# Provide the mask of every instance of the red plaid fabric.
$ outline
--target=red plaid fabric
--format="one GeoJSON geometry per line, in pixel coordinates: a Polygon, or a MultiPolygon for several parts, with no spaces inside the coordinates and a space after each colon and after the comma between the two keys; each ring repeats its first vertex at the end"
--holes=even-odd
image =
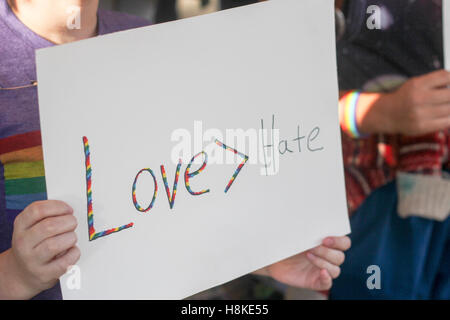
{"type": "Polygon", "coordinates": [[[444,132],[440,132],[420,137],[413,137],[374,135],[364,139],[354,139],[344,132],[342,134],[343,153],[348,207],[350,215],[360,206],[373,190],[393,180],[397,171],[426,174],[441,175],[443,169],[450,169],[449,157],[450,143],[450,129],[444,132]]]}

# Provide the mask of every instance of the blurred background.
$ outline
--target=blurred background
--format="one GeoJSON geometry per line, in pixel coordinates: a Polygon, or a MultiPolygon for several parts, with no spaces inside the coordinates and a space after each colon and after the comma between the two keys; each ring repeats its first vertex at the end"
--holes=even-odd
{"type": "MultiPolygon", "coordinates": [[[[100,7],[104,9],[124,12],[133,15],[142,17],[148,20],[152,23],[161,23],[195,16],[258,2],[258,0],[100,0],[100,7]]],[[[188,299],[247,299],[251,300],[256,299],[325,299],[324,295],[312,291],[288,287],[269,278],[251,275],[247,275],[225,284],[198,294],[188,299]]]]}
{"type": "Polygon", "coordinates": [[[166,22],[178,19],[190,17],[202,14],[209,13],[223,9],[228,9],[234,7],[258,2],[258,0],[100,0],[100,7],[111,10],[126,12],[130,14],[140,16],[149,20],[153,23],[157,23],[166,22]]]}

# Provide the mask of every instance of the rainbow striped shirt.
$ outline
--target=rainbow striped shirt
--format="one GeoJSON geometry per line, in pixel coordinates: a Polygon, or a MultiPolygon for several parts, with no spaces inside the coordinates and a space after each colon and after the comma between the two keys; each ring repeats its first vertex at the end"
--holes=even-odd
{"type": "Polygon", "coordinates": [[[44,169],[40,130],[14,135],[0,139],[0,164],[3,177],[3,181],[4,202],[8,224],[11,224],[16,215],[32,202],[46,199],[45,174],[44,169]]]}

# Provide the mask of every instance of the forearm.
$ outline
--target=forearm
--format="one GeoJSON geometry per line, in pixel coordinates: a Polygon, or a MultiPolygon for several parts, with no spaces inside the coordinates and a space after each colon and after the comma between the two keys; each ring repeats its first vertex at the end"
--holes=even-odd
{"type": "MultiPolygon", "coordinates": [[[[376,93],[362,92],[359,97],[355,116],[356,120],[356,124],[360,133],[365,135],[378,134],[390,134],[395,133],[389,115],[389,108],[392,107],[393,102],[391,93],[376,93]]],[[[341,127],[344,127],[345,120],[344,105],[344,96],[349,91],[340,91],[339,112],[339,118],[341,127]]]]}

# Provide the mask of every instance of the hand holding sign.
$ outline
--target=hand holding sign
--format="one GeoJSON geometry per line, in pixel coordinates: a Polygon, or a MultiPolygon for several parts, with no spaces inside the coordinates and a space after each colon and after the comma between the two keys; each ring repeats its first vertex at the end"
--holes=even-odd
{"type": "Polygon", "coordinates": [[[12,241],[12,248],[2,253],[0,261],[0,269],[8,275],[3,278],[6,283],[2,283],[2,290],[0,290],[0,299],[30,299],[42,291],[53,287],[57,282],[59,277],[66,273],[68,267],[75,264],[80,256],[80,250],[75,246],[77,239],[74,231],[77,225],[76,219],[73,215],[73,210],[66,204],[60,201],[49,200],[35,202],[29,206],[16,217],[14,224],[14,229],[12,241]]]}
{"type": "Polygon", "coordinates": [[[317,291],[322,291],[330,289],[332,285],[332,280],[338,277],[340,273],[340,266],[344,261],[346,255],[342,252],[349,249],[351,244],[350,238],[346,237],[329,237],[323,240],[321,245],[305,252],[300,253],[294,256],[273,264],[257,271],[255,273],[260,275],[271,276],[276,280],[285,284],[295,287],[306,288],[317,291]]]}
{"type": "Polygon", "coordinates": [[[425,75],[420,76],[409,79],[399,88],[391,93],[362,93],[359,99],[357,115],[358,126],[363,133],[372,134],[399,134],[409,136],[418,136],[444,130],[450,127],[450,72],[445,70],[438,70],[425,75]]]}

